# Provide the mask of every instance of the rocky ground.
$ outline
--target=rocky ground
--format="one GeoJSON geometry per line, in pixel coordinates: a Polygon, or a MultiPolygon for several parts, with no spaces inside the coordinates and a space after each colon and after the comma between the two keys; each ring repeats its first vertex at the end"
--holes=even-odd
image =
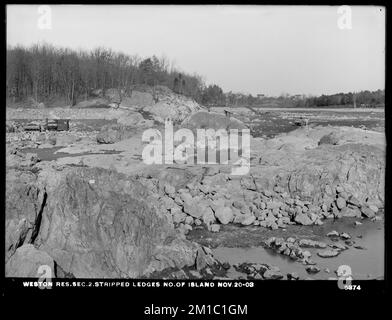
{"type": "MultiPolygon", "coordinates": [[[[383,262],[383,248],[376,246],[360,250],[366,245],[355,234],[359,229],[366,239],[366,229],[378,234],[383,228],[385,157],[385,135],[383,131],[347,126],[327,126],[316,123],[307,128],[300,128],[269,137],[256,134],[251,125],[251,169],[247,176],[232,176],[228,165],[146,165],[141,158],[143,147],[141,136],[145,129],[151,127],[162,129],[165,117],[174,118],[177,127],[203,128],[214,114],[214,123],[240,128],[250,123],[233,119],[229,124],[218,109],[205,118],[203,107],[174,94],[159,101],[139,106],[119,104],[116,108],[84,108],[24,110],[23,117],[20,111],[8,110],[6,205],[6,275],[11,276],[35,276],[40,263],[52,265],[57,277],[148,278],[206,278],[292,279],[323,278],[325,260],[345,263],[346,252],[355,252],[355,258],[371,251],[383,262]],[[72,119],[70,132],[24,132],[19,126],[25,118],[40,119],[50,115],[72,119]],[[271,260],[268,256],[274,253],[278,256],[271,260]],[[287,259],[296,262],[287,266],[287,259]]],[[[355,270],[358,259],[350,258],[355,270]]],[[[331,274],[338,268],[331,262],[331,274]]],[[[381,119],[376,126],[384,126],[381,119]]],[[[287,115],[281,112],[280,120],[287,115]]],[[[143,96],[140,101],[150,101],[143,96]]],[[[237,118],[244,120],[242,113],[237,118]]]]}

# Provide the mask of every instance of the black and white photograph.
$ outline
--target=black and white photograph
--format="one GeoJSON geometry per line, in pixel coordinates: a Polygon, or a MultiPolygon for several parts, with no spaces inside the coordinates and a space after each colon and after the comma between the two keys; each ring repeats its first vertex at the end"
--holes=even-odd
{"type": "MultiPolygon", "coordinates": [[[[286,287],[313,279],[339,292],[366,291],[366,283],[383,283],[385,279],[385,230],[386,142],[385,120],[386,56],[386,7],[374,5],[212,5],[6,4],[5,10],[5,119],[4,266],[7,285],[22,291],[51,292],[107,288],[138,291],[137,287],[171,287],[181,295],[181,287],[196,288],[243,287],[242,292],[283,282],[286,287]]],[[[245,306],[220,306],[219,312],[237,314],[246,312],[245,306]]],[[[160,314],[151,306],[144,314],[160,314]]],[[[179,310],[167,310],[174,317],[179,310]]]]}

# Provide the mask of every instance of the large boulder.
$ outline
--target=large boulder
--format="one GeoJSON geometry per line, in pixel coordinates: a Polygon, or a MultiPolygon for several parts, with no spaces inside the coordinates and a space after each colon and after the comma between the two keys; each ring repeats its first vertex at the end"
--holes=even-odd
{"type": "Polygon", "coordinates": [[[143,115],[137,112],[128,112],[122,116],[117,119],[117,123],[124,126],[129,126],[146,127],[150,127],[154,124],[153,120],[144,119],[143,115]]]}
{"type": "Polygon", "coordinates": [[[184,212],[193,217],[193,218],[197,218],[202,219],[205,213],[210,209],[209,205],[209,201],[205,200],[200,199],[202,198],[197,197],[195,198],[189,197],[189,199],[184,198],[184,212]]]}
{"type": "Polygon", "coordinates": [[[35,265],[40,263],[47,264],[52,261],[63,275],[87,278],[96,277],[101,278],[128,278],[141,277],[170,268],[194,267],[199,246],[185,239],[174,227],[170,213],[162,205],[155,189],[142,179],[133,178],[110,170],[81,167],[52,167],[48,165],[42,167],[37,175],[30,171],[9,169],[7,173],[6,216],[6,263],[11,261],[7,266],[7,274],[16,275],[36,274],[35,265]],[[20,266],[27,258],[26,267],[20,266]]]}
{"type": "Polygon", "coordinates": [[[42,267],[48,267],[52,273],[52,277],[54,277],[55,267],[54,260],[45,252],[37,249],[31,244],[27,244],[18,248],[6,264],[5,269],[7,277],[22,277],[39,278],[43,271],[42,267]]]}
{"type": "Polygon", "coordinates": [[[159,167],[155,167],[151,166],[153,167],[147,168],[143,171],[143,175],[147,177],[151,177],[157,179],[161,183],[163,187],[167,184],[174,186],[176,190],[177,190],[189,187],[194,189],[203,177],[204,168],[200,166],[196,166],[190,167],[185,170],[181,168],[172,167],[168,167],[163,170],[159,167]]]}
{"type": "Polygon", "coordinates": [[[217,130],[222,129],[226,130],[233,129],[237,129],[241,130],[247,128],[245,124],[239,120],[233,117],[227,117],[221,113],[202,111],[198,111],[189,116],[188,118],[183,121],[182,126],[183,127],[193,130],[200,129],[212,129],[217,130]]]}
{"type": "Polygon", "coordinates": [[[309,217],[307,214],[301,213],[295,216],[295,222],[302,225],[309,225],[313,224],[313,222],[309,217]]]}
{"type": "Polygon", "coordinates": [[[179,237],[165,211],[159,210],[155,195],[135,179],[105,169],[95,169],[79,168],[71,170],[65,174],[48,196],[47,205],[43,213],[39,235],[35,242],[39,249],[48,253],[65,272],[76,277],[129,278],[139,277],[148,273],[174,266],[180,268],[186,265],[194,265],[196,256],[197,246],[184,239],[180,241],[179,237]]]}
{"type": "MultiPolygon", "coordinates": [[[[332,190],[339,184],[349,193],[364,203],[367,199],[380,203],[384,202],[385,156],[384,152],[378,148],[364,145],[352,145],[349,144],[341,146],[312,150],[304,161],[294,171],[290,173],[288,184],[291,193],[295,193],[305,198],[309,198],[313,203],[320,203],[322,198],[326,196],[331,198],[335,196],[334,193],[328,194],[332,190]]],[[[339,200],[339,207],[344,207],[344,200],[339,200]]]]}
{"type": "Polygon", "coordinates": [[[126,126],[132,126],[136,125],[140,122],[144,120],[143,116],[140,113],[136,112],[130,112],[117,120],[117,123],[126,126]]]}
{"type": "Polygon", "coordinates": [[[33,243],[38,234],[43,210],[46,204],[47,193],[44,187],[38,183],[36,175],[30,171],[24,170],[16,170],[8,169],[6,177],[6,210],[5,227],[6,231],[5,242],[5,259],[6,261],[15,253],[16,249],[24,244],[33,243]]]}
{"type": "Polygon", "coordinates": [[[204,109],[192,99],[172,92],[171,90],[160,90],[160,89],[155,92],[157,102],[143,108],[144,112],[149,112],[155,120],[162,123],[168,118],[172,119],[176,124],[181,122],[190,115],[195,112],[204,109]]]}
{"type": "Polygon", "coordinates": [[[326,135],[321,138],[318,144],[320,145],[324,144],[337,145],[339,143],[339,139],[338,135],[334,132],[332,132],[326,135]]]}
{"type": "MultiPolygon", "coordinates": [[[[384,199],[385,171],[385,150],[375,146],[358,144],[345,144],[335,146],[325,145],[297,154],[293,152],[289,155],[284,152],[271,150],[265,150],[262,157],[266,164],[260,165],[256,164],[251,167],[250,174],[254,179],[258,191],[271,190],[277,185],[293,197],[297,196],[317,205],[336,201],[336,188],[339,184],[346,192],[356,198],[359,203],[370,202],[383,207],[384,199]]],[[[345,203],[339,199],[339,205],[342,209],[345,203]]]]}
{"type": "Polygon", "coordinates": [[[215,216],[219,222],[223,224],[227,224],[231,222],[233,220],[234,216],[233,211],[228,207],[218,207],[215,211],[215,216]]]}

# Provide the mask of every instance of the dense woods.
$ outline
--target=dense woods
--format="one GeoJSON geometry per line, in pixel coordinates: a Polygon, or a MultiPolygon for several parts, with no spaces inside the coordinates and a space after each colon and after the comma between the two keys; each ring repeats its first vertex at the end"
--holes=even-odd
{"type": "Polygon", "coordinates": [[[309,107],[332,106],[346,106],[367,107],[379,107],[384,106],[385,100],[385,90],[370,91],[363,91],[352,93],[341,93],[330,95],[322,95],[318,97],[305,97],[301,99],[297,102],[296,106],[301,107],[309,107]]]}
{"type": "Polygon", "coordinates": [[[6,90],[9,101],[16,102],[31,98],[38,102],[45,102],[55,98],[61,99],[67,104],[74,105],[79,100],[87,99],[94,90],[101,89],[117,88],[123,92],[127,92],[136,86],[147,85],[152,87],[156,85],[164,85],[176,92],[190,97],[203,105],[238,106],[244,105],[286,107],[309,107],[340,106],[373,107],[384,106],[385,94],[384,90],[341,93],[330,95],[322,95],[318,97],[298,95],[282,95],[278,97],[253,96],[249,94],[225,92],[219,86],[214,84],[206,86],[201,76],[178,71],[166,57],[159,58],[155,56],[144,58],[138,56],[115,52],[106,48],[97,48],[91,51],[77,51],[65,48],[59,48],[46,44],[42,44],[29,47],[16,46],[7,48],[7,55],[6,90]]]}
{"type": "Polygon", "coordinates": [[[136,55],[131,56],[121,53],[117,53],[105,48],[98,48],[90,52],[59,48],[45,44],[43,45],[35,45],[28,48],[19,46],[7,48],[7,97],[17,101],[31,97],[38,101],[45,101],[50,98],[55,97],[65,98],[66,102],[74,105],[77,99],[87,98],[93,90],[99,89],[117,88],[126,91],[137,85],[165,85],[174,91],[191,97],[201,102],[203,82],[200,76],[181,73],[174,68],[166,57],[159,58],[155,56],[143,59],[136,55]]]}
{"type": "Polygon", "coordinates": [[[233,106],[243,106],[247,105],[257,107],[294,107],[292,108],[328,107],[384,107],[385,99],[385,90],[370,91],[366,91],[332,94],[334,95],[322,95],[318,97],[314,96],[294,95],[283,94],[277,97],[259,96],[254,96],[250,94],[236,93],[231,92],[223,93],[222,89],[215,85],[206,88],[203,92],[203,97],[202,102],[205,104],[233,106]]]}

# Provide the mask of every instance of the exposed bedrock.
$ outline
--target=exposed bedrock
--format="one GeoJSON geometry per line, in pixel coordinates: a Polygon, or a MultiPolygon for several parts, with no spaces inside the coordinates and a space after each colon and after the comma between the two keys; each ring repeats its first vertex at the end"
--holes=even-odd
{"type": "Polygon", "coordinates": [[[32,155],[23,155],[9,148],[7,159],[6,192],[6,244],[5,251],[7,275],[20,276],[33,273],[39,261],[54,262],[56,276],[112,278],[130,278],[150,275],[165,269],[198,268],[215,262],[212,255],[198,245],[187,240],[184,235],[194,227],[203,225],[212,232],[219,232],[221,224],[253,225],[271,229],[284,228],[290,224],[310,225],[323,223],[322,219],[348,217],[377,219],[376,215],[384,206],[385,164],[385,146],[382,133],[353,129],[341,130],[336,144],[317,144],[321,137],[337,129],[331,128],[313,129],[306,137],[299,131],[270,140],[257,139],[251,140],[251,165],[249,175],[233,176],[229,165],[199,165],[141,166],[140,171],[123,174],[113,170],[75,165],[44,161],[38,162],[32,155]]]}
{"type": "Polygon", "coordinates": [[[334,200],[341,194],[345,201],[350,194],[362,202],[366,201],[373,202],[382,208],[384,200],[385,154],[383,150],[369,145],[347,144],[339,146],[326,146],[305,152],[301,158],[292,162],[290,166],[256,166],[252,168],[249,180],[244,179],[243,185],[254,182],[257,190],[272,190],[277,187],[293,196],[299,195],[301,199],[310,201],[314,204],[321,204],[325,201],[334,200]]]}
{"type": "MultiPolygon", "coordinates": [[[[20,173],[10,173],[15,179],[9,179],[7,193],[7,241],[6,245],[7,261],[23,243],[32,244],[40,251],[47,253],[64,272],[78,278],[83,277],[123,277],[128,278],[137,277],[172,267],[178,268],[195,265],[199,246],[183,238],[174,228],[170,217],[161,211],[153,193],[133,178],[107,170],[94,168],[67,168],[62,171],[52,170],[51,174],[36,177],[32,173],[28,187],[23,188],[20,173]],[[39,198],[40,194],[46,195],[46,199],[39,198]]],[[[12,275],[18,277],[18,271],[13,268],[12,275]]],[[[23,274],[21,265],[19,276],[23,274]]],[[[17,261],[23,261],[18,257],[17,261]]]]}
{"type": "Polygon", "coordinates": [[[6,177],[6,228],[5,251],[5,257],[6,261],[15,253],[16,249],[24,244],[33,243],[39,232],[39,228],[42,218],[42,213],[46,203],[47,196],[45,188],[37,183],[36,175],[29,171],[8,170],[6,177]]]}
{"type": "Polygon", "coordinates": [[[378,211],[384,207],[385,154],[383,149],[368,145],[346,144],[338,146],[323,146],[297,154],[284,153],[285,158],[278,152],[262,154],[263,162],[268,157],[267,164],[257,164],[258,158],[253,161],[249,174],[244,176],[232,176],[227,166],[171,168],[164,171],[156,169],[146,170],[143,176],[147,181],[153,181],[158,187],[156,191],[175,224],[186,233],[195,225],[205,224],[210,231],[219,230],[219,224],[235,223],[245,225],[257,225],[274,229],[283,228],[288,224],[300,224],[304,225],[321,224],[324,218],[356,217],[373,218],[378,211]],[[276,160],[275,165],[270,164],[276,160]]]}
{"type": "Polygon", "coordinates": [[[6,275],[10,277],[31,277],[36,278],[38,273],[42,274],[44,270],[43,267],[48,266],[51,270],[55,270],[55,264],[52,258],[45,252],[37,249],[31,244],[25,244],[17,249],[16,251],[7,262],[5,267],[6,269],[6,275]]]}
{"type": "Polygon", "coordinates": [[[196,131],[196,129],[212,129],[216,130],[223,129],[227,130],[234,129],[242,130],[243,129],[247,129],[247,126],[241,121],[233,117],[227,117],[222,114],[214,112],[209,112],[203,110],[192,113],[182,122],[181,126],[192,130],[196,131]]]}

